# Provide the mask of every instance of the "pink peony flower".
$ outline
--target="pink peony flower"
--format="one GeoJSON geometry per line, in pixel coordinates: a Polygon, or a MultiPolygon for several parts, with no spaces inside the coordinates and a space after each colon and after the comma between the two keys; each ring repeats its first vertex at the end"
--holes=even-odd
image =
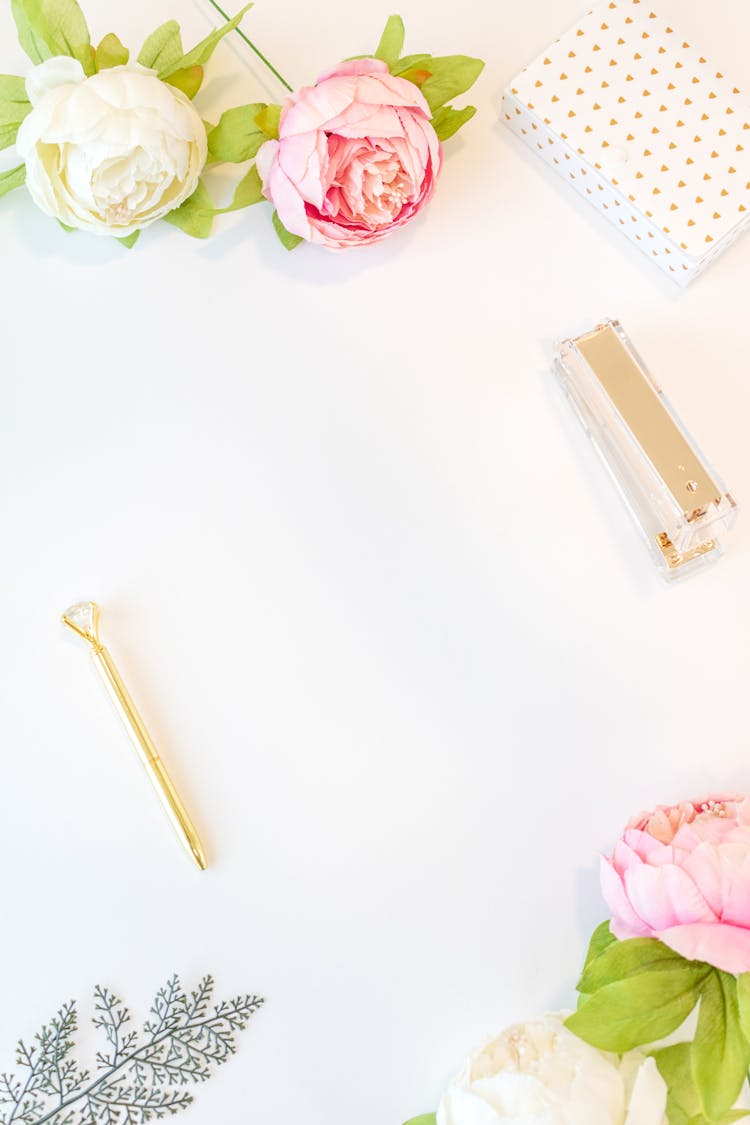
{"type": "Polygon", "coordinates": [[[701,960],[732,974],[750,971],[750,799],[739,796],[721,796],[659,808],[630,821],[611,858],[602,857],[601,888],[612,913],[612,932],[620,939],[642,936],[655,937],[689,960],[701,960]]]}
{"type": "Polygon", "coordinates": [[[273,202],[284,228],[308,241],[339,249],[377,241],[412,219],[432,195],[442,162],[442,148],[430,120],[430,108],[418,88],[406,79],[392,76],[385,62],[372,58],[347,61],[320,76],[315,86],[303,88],[284,99],[280,120],[278,140],[268,140],[258,151],[256,163],[266,197],[273,202]]]}

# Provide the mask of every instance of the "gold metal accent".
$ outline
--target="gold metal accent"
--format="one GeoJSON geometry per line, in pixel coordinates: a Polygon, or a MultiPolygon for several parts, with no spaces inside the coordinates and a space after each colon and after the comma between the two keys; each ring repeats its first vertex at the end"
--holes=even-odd
{"type": "Polygon", "coordinates": [[[93,663],[121,719],[167,815],[184,848],[199,868],[204,871],[207,866],[206,857],[196,830],[159,756],[155,746],[107,649],[101,644],[98,634],[99,608],[93,601],[72,606],[62,615],[62,623],[88,643],[93,663]]]}
{"type": "Polygon", "coordinates": [[[690,523],[704,516],[709,505],[721,503],[721,492],[660,399],[660,390],[653,382],[633,351],[626,346],[612,324],[602,324],[590,332],[576,339],[575,343],[645,454],[690,523]]]}
{"type": "Polygon", "coordinates": [[[717,548],[716,540],[710,539],[687,551],[681,553],[676,549],[666,533],[661,533],[656,538],[657,543],[663,555],[669,569],[676,569],[695,558],[704,555],[717,548]]]}

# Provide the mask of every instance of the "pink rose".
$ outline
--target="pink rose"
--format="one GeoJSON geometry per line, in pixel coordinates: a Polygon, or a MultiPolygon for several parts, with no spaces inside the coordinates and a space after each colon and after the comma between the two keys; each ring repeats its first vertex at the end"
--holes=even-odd
{"type": "Polygon", "coordinates": [[[418,88],[406,79],[392,76],[385,62],[372,58],[345,62],[320,76],[315,86],[303,88],[285,99],[280,117],[279,140],[269,140],[260,149],[255,159],[266,197],[272,201],[285,228],[303,239],[338,249],[374,242],[411,220],[432,195],[442,160],[442,148],[430,120],[431,110],[418,88]]]}
{"type": "Polygon", "coordinates": [[[620,939],[642,936],[656,937],[685,958],[704,961],[733,975],[750,971],[750,798],[723,796],[672,806],[663,806],[630,821],[611,858],[601,858],[601,888],[612,913],[612,932],[620,939]]]}

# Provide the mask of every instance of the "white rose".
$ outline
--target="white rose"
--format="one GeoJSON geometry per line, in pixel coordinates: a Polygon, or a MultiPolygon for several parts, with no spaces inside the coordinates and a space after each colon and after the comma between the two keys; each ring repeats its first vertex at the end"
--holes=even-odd
{"type": "Polygon", "coordinates": [[[528,1125],[666,1125],[667,1088],[653,1060],[633,1052],[622,1059],[589,1046],[564,1027],[564,1012],[511,1027],[472,1056],[461,1074],[443,1095],[437,1114],[437,1125],[494,1125],[498,1122],[513,1121],[528,1125]]]}
{"type": "Polygon", "coordinates": [[[47,214],[70,226],[97,234],[126,237],[175,209],[194,192],[207,155],[207,136],[202,120],[185,94],[157,78],[155,72],[135,64],[113,67],[86,78],[79,61],[68,57],[54,57],[37,66],[27,79],[27,92],[33,107],[18,131],[17,148],[26,165],[26,184],[36,204],[47,214]]]}

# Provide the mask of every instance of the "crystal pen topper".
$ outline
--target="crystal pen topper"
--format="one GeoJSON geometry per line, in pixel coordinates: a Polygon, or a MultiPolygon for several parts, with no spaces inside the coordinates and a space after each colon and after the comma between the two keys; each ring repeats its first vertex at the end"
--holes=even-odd
{"type": "Polygon", "coordinates": [[[122,721],[170,821],[178,837],[191,858],[202,871],[207,867],[205,855],[197,833],[170,779],[151,738],[107,650],[99,641],[98,632],[99,609],[95,602],[82,602],[72,606],[62,616],[62,623],[88,643],[93,663],[122,721]]]}
{"type": "Polygon", "coordinates": [[[618,321],[607,320],[582,335],[560,341],[556,347],[555,370],[566,393],[594,445],[609,470],[643,534],[658,569],[668,580],[687,575],[722,556],[721,535],[733,526],[737,506],[718,475],[702,455],[648,371],[618,321]]]}

